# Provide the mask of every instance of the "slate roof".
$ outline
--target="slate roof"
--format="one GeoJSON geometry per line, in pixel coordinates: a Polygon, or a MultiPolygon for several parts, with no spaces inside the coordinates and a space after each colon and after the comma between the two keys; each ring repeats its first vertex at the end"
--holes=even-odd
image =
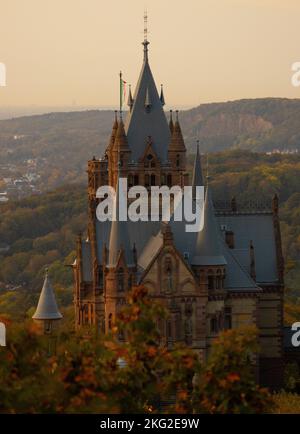
{"type": "Polygon", "coordinates": [[[169,128],[165,114],[163,110],[163,106],[158,93],[148,60],[147,45],[144,51],[144,60],[139,78],[133,98],[133,105],[131,111],[128,113],[125,124],[125,131],[127,136],[129,147],[131,150],[131,158],[135,163],[142,156],[149,136],[151,136],[155,152],[162,163],[166,163],[168,159],[168,146],[171,138],[169,128]],[[147,101],[151,103],[150,109],[146,111],[145,104],[147,101]]]}
{"type": "Polygon", "coordinates": [[[221,243],[221,237],[220,228],[216,221],[214,210],[209,187],[206,187],[206,194],[203,212],[203,228],[196,235],[196,239],[195,248],[193,253],[192,264],[195,265],[225,265],[226,261],[223,254],[221,243]]]}
{"type": "Polygon", "coordinates": [[[53,288],[51,284],[50,279],[47,271],[42,289],[39,299],[37,308],[32,318],[36,320],[58,320],[62,318],[62,316],[58,309],[53,288]]]}
{"type": "Polygon", "coordinates": [[[256,279],[259,284],[268,283],[274,283],[278,282],[278,276],[276,254],[276,248],[273,224],[273,218],[271,213],[243,214],[233,213],[229,215],[217,215],[217,220],[220,225],[225,225],[227,230],[232,230],[234,233],[235,247],[232,251],[238,261],[242,264],[244,268],[249,270],[249,257],[246,252],[249,252],[249,244],[251,239],[254,247],[256,274],[256,279]]]}

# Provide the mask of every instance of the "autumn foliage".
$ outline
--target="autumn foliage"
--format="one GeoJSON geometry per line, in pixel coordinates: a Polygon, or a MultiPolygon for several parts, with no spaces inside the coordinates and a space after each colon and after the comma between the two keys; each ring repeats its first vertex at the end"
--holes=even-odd
{"type": "Polygon", "coordinates": [[[45,337],[41,335],[32,323],[15,327],[8,337],[8,346],[0,351],[0,412],[19,413],[23,412],[38,413],[169,413],[245,413],[266,412],[273,406],[268,391],[259,388],[254,381],[253,365],[256,337],[254,330],[230,331],[222,334],[214,344],[208,362],[202,365],[196,353],[186,346],[176,346],[170,349],[161,341],[157,323],[158,318],[166,317],[167,313],[160,305],[148,297],[146,289],[140,285],[131,292],[126,306],[122,311],[110,334],[103,337],[89,334],[85,331],[80,334],[63,333],[60,339],[56,356],[47,357],[45,337]]]}

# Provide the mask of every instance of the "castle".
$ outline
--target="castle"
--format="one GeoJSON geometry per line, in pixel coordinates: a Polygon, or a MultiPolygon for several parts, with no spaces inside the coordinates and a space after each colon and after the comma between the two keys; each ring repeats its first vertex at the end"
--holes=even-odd
{"type": "Polygon", "coordinates": [[[169,123],[163,109],[165,102],[163,88],[158,93],[149,64],[148,53],[148,41],[146,37],[143,43],[143,64],[134,95],[129,91],[128,103],[129,109],[126,121],[116,115],[104,158],[88,160],[88,236],[86,240],[79,235],[77,241],[77,256],[73,266],[75,280],[74,299],[76,328],[93,327],[103,334],[111,329],[118,312],[126,302],[126,296],[132,285],[143,284],[148,290],[151,297],[161,301],[167,308],[170,314],[166,320],[160,320],[158,324],[164,344],[171,348],[175,342],[182,342],[195,350],[204,361],[213,340],[221,330],[238,327],[247,324],[255,324],[259,330],[259,341],[261,349],[257,362],[260,384],[277,387],[282,383],[283,355],[282,327],[283,323],[283,279],[284,269],[278,213],[278,200],[275,196],[269,209],[257,209],[241,206],[234,200],[227,206],[220,206],[213,202],[211,188],[206,186],[203,229],[198,232],[185,232],[184,223],[172,220],[168,223],[149,221],[129,221],[99,222],[96,217],[96,208],[99,200],[96,196],[97,188],[104,185],[116,186],[119,176],[128,179],[128,187],[142,185],[149,189],[153,186],[203,186],[203,181],[200,152],[197,148],[191,181],[186,170],[186,149],[177,112],[174,120],[171,111],[169,123]]]}

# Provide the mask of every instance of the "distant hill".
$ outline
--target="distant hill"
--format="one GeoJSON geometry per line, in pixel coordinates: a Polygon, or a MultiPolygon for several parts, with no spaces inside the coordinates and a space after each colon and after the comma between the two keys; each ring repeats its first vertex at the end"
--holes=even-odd
{"type": "MultiPolygon", "coordinates": [[[[24,160],[31,159],[39,159],[40,183],[39,188],[53,188],[65,182],[81,181],[85,179],[86,161],[94,155],[100,158],[108,142],[114,115],[112,110],[87,110],[82,112],[52,113],[48,114],[22,117],[0,121],[0,165],[8,163],[17,165],[17,171],[22,172],[24,160]]],[[[202,152],[230,149],[246,149],[259,152],[277,149],[283,151],[291,151],[300,150],[300,99],[263,98],[263,99],[240,100],[231,102],[204,104],[190,110],[182,111],[180,115],[181,125],[189,153],[194,153],[196,139],[199,139],[202,152]]]]}
{"type": "Polygon", "coordinates": [[[300,99],[266,98],[260,99],[246,99],[229,102],[205,104],[190,110],[183,112],[180,116],[182,120],[182,125],[189,149],[198,136],[203,151],[213,151],[234,148],[248,149],[253,151],[290,150],[300,149],[300,99]]]}

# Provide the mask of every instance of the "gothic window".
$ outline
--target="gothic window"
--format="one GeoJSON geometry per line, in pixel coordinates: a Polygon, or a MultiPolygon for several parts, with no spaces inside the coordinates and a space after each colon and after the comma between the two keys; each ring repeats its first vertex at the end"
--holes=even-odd
{"type": "Polygon", "coordinates": [[[132,275],[130,274],[128,278],[128,289],[130,290],[132,286],[132,275]]]}
{"type": "Polygon", "coordinates": [[[134,185],[138,185],[139,183],[139,176],[140,175],[136,174],[134,176],[134,185]]]}
{"type": "Polygon", "coordinates": [[[208,288],[209,290],[213,290],[214,288],[214,276],[212,271],[210,269],[208,276],[208,288]]]}
{"type": "Polygon", "coordinates": [[[150,183],[150,179],[148,174],[146,174],[145,177],[145,187],[149,187],[150,183]]]}
{"type": "Polygon", "coordinates": [[[167,292],[172,292],[173,288],[172,269],[172,262],[170,257],[167,257],[164,262],[164,273],[166,277],[165,280],[165,288],[167,292]]]}
{"type": "Polygon", "coordinates": [[[226,307],[225,310],[225,314],[224,323],[225,329],[231,329],[232,327],[232,312],[230,307],[226,307]]]}
{"type": "Polygon", "coordinates": [[[103,271],[102,267],[100,267],[99,272],[99,284],[100,288],[103,288],[103,271]]]}
{"type": "Polygon", "coordinates": [[[216,289],[222,289],[223,283],[222,275],[222,271],[220,270],[217,271],[216,282],[216,289]]]}
{"type": "Polygon", "coordinates": [[[124,290],[124,272],[123,268],[120,268],[117,273],[117,287],[119,292],[123,292],[124,290]]]}
{"type": "Polygon", "coordinates": [[[154,186],[156,185],[156,179],[155,174],[151,174],[151,179],[150,177],[151,183],[151,185],[154,186]]]}
{"type": "Polygon", "coordinates": [[[167,323],[167,340],[170,341],[172,340],[172,325],[170,320],[168,320],[167,323]]]}
{"type": "Polygon", "coordinates": [[[167,176],[167,184],[170,188],[172,185],[172,176],[173,175],[169,174],[167,176]]]}
{"type": "Polygon", "coordinates": [[[181,155],[177,154],[176,159],[176,167],[179,167],[180,165],[180,156],[181,155]]]}
{"type": "Polygon", "coordinates": [[[108,319],[108,329],[111,330],[112,328],[112,313],[110,313],[108,319]]]}
{"type": "Polygon", "coordinates": [[[128,186],[131,187],[133,186],[134,182],[133,176],[134,175],[130,174],[128,176],[128,186]]]}
{"type": "Polygon", "coordinates": [[[214,318],[211,318],[210,323],[210,327],[211,333],[218,333],[218,322],[216,317],[212,317],[214,318]]]}

